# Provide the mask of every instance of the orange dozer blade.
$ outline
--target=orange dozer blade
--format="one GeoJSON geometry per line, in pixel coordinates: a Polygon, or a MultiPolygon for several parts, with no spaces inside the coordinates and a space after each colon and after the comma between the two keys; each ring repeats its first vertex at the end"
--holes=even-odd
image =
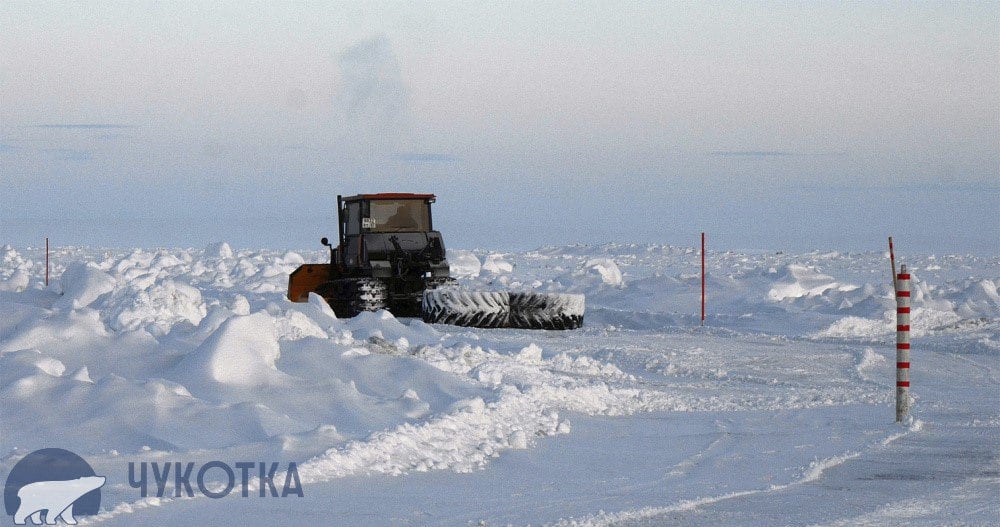
{"type": "Polygon", "coordinates": [[[308,293],[315,292],[318,287],[330,280],[330,276],[329,272],[330,268],[330,264],[303,264],[289,275],[288,299],[293,302],[304,302],[308,301],[308,293]]]}

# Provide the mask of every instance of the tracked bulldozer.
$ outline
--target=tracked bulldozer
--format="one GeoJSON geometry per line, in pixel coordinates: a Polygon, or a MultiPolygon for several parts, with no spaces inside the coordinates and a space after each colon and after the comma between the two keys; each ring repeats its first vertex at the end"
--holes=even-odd
{"type": "Polygon", "coordinates": [[[431,206],[436,200],[434,194],[380,193],[337,197],[339,243],[333,245],[325,236],[320,242],[330,250],[330,262],[322,264],[303,264],[289,276],[288,299],[294,302],[306,302],[312,292],[323,297],[339,318],[352,317],[362,312],[386,309],[398,317],[421,317],[425,322],[487,328],[574,329],[583,325],[584,295],[536,292],[470,291],[462,289],[451,275],[441,233],[433,229],[431,206]]]}

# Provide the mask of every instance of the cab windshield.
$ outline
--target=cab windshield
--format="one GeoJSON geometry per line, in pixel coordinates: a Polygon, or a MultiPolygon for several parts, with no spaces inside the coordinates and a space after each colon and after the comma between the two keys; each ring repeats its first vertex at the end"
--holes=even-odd
{"type": "Polygon", "coordinates": [[[370,229],[371,232],[417,232],[430,230],[430,224],[429,205],[424,200],[412,199],[402,200],[374,200],[370,202],[370,217],[374,224],[370,229]]]}

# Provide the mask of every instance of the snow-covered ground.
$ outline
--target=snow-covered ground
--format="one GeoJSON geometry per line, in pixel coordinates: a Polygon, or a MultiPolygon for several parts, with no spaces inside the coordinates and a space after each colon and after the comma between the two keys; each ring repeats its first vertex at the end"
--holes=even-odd
{"type": "Polygon", "coordinates": [[[568,246],[518,253],[449,251],[453,269],[463,286],[586,293],[585,328],[567,332],[472,329],[433,325],[380,312],[340,321],[318,297],[305,305],[284,300],[288,273],[304,262],[323,262],[327,253],[235,250],[220,242],[204,249],[120,250],[61,248],[54,250],[51,286],[44,288],[44,253],[36,248],[0,248],[0,476],[31,451],[46,447],[66,448],[83,456],[108,482],[102,490],[102,514],[80,520],[107,525],[327,524],[332,525],[916,525],[1000,524],[1000,258],[968,255],[904,256],[913,278],[913,420],[894,424],[894,305],[886,255],[878,253],[747,254],[717,251],[708,253],[708,321],[699,327],[700,264],[695,249],[644,245],[568,246]],[[297,462],[304,498],[171,498],[140,495],[127,481],[127,463],[196,462],[297,462]]]}

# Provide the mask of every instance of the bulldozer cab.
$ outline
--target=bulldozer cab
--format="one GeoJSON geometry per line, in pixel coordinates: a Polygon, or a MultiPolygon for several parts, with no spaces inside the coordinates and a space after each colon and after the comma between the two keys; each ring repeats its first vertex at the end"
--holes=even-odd
{"type": "Polygon", "coordinates": [[[377,275],[382,275],[381,268],[388,264],[383,263],[403,253],[419,254],[418,259],[443,259],[443,254],[438,256],[436,250],[421,250],[427,247],[443,249],[439,233],[433,230],[431,204],[436,200],[433,194],[384,193],[380,194],[364,194],[346,197],[338,196],[340,243],[330,259],[344,268],[356,268],[362,266],[375,266],[377,275]]]}
{"type": "Polygon", "coordinates": [[[400,194],[376,194],[347,197],[344,201],[342,216],[344,224],[343,229],[346,236],[357,235],[365,232],[382,233],[405,232],[427,232],[433,230],[431,220],[430,204],[434,201],[434,195],[400,194]]]}
{"type": "Polygon", "coordinates": [[[335,247],[325,236],[320,242],[330,250],[330,262],[326,264],[303,264],[289,275],[288,299],[293,302],[307,302],[313,293],[322,298],[338,317],[352,317],[362,312],[386,309],[396,316],[422,317],[424,321],[485,328],[574,329],[582,325],[585,298],[581,295],[536,292],[464,291],[456,288],[456,280],[452,278],[441,233],[433,229],[431,206],[435,200],[434,194],[383,193],[336,197],[339,238],[335,247]]]}

